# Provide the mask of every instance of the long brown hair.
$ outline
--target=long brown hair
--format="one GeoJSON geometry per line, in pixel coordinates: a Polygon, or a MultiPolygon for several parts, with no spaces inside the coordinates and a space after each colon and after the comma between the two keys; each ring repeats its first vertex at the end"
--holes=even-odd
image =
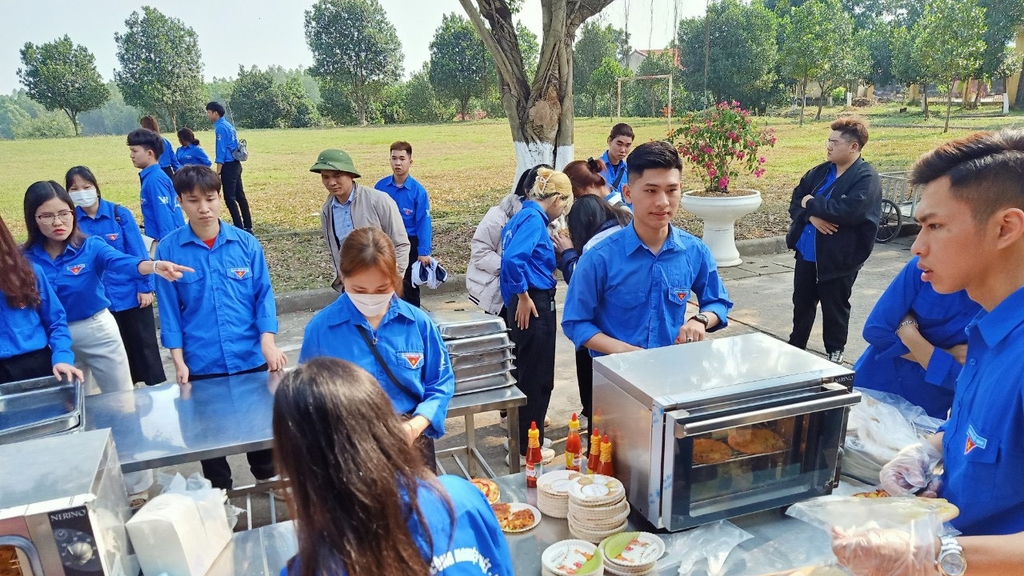
{"type": "Polygon", "coordinates": [[[155,116],[149,115],[145,115],[140,120],[140,127],[151,130],[156,133],[160,133],[160,130],[158,122],[155,116]]]}
{"type": "Polygon", "coordinates": [[[40,306],[41,299],[37,284],[37,280],[32,266],[24,255],[3,219],[0,216],[0,290],[6,298],[8,305],[14,308],[40,306]]]}
{"type": "Polygon", "coordinates": [[[578,199],[585,194],[592,188],[598,186],[602,187],[607,185],[605,178],[600,174],[605,168],[603,161],[599,159],[590,158],[586,161],[580,160],[572,161],[563,168],[563,172],[569,177],[572,187],[574,197],[578,199]]]}
{"type": "Polygon", "coordinates": [[[348,235],[342,245],[340,259],[341,259],[340,272],[341,278],[354,275],[364,270],[376,268],[391,280],[396,293],[401,297],[403,284],[402,278],[398,275],[394,244],[389,236],[377,228],[366,227],[354,230],[348,235]]]}
{"type": "Polygon", "coordinates": [[[64,241],[65,245],[70,244],[77,248],[81,246],[85,239],[85,235],[81,231],[78,225],[76,208],[69,194],[56,181],[38,181],[29,186],[24,196],[24,215],[26,228],[28,232],[28,237],[24,247],[28,249],[37,244],[44,244],[46,238],[39,227],[36,217],[36,212],[41,205],[50,200],[55,198],[66,204],[72,213],[72,223],[71,232],[68,239],[64,241]]]}
{"type": "Polygon", "coordinates": [[[434,547],[428,524],[418,505],[418,489],[423,486],[435,492],[447,506],[452,524],[456,515],[445,491],[424,463],[418,451],[407,442],[404,427],[379,383],[361,367],[338,358],[315,358],[286,375],[275,392],[273,415],[274,452],[278,468],[290,489],[288,504],[291,517],[297,520],[298,544],[298,576],[314,576],[345,573],[351,576],[398,576],[430,574],[427,558],[434,547]],[[428,550],[421,550],[408,526],[413,515],[426,538],[428,550]]]}

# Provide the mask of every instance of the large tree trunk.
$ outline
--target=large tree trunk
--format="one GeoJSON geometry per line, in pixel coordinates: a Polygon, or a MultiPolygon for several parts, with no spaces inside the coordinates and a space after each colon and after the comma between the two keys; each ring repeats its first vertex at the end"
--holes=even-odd
{"type": "Polygon", "coordinates": [[[823,82],[818,82],[819,88],[819,94],[818,105],[816,115],[814,120],[819,122],[821,114],[823,105],[823,100],[825,97],[825,86],[823,82]]]}
{"type": "MultiPolygon", "coordinates": [[[[1015,98],[1015,107],[1019,109],[1024,108],[1024,63],[1022,63],[1022,70],[1019,74],[1019,79],[1018,86],[1015,98]]],[[[1008,83],[1007,88],[1008,90],[1008,83]]]]}
{"type": "Polygon", "coordinates": [[[803,127],[806,104],[806,90],[808,82],[809,81],[807,76],[805,76],[802,83],[801,88],[801,105],[799,125],[803,127]]]}
{"type": "MultiPolygon", "coordinates": [[[[951,112],[951,108],[953,97],[953,91],[951,88],[948,93],[947,102],[947,108],[944,128],[943,133],[948,132],[949,126],[949,121],[951,112]]],[[[952,80],[950,85],[952,88],[952,80]]]]}
{"type": "Polygon", "coordinates": [[[559,169],[573,159],[573,129],[572,44],[577,28],[586,20],[606,7],[613,0],[542,0],[543,20],[543,33],[537,71],[531,83],[526,74],[511,11],[505,0],[459,0],[496,63],[500,98],[510,124],[517,161],[517,175],[539,163],[547,163],[559,169]]]}
{"type": "Polygon", "coordinates": [[[928,103],[927,90],[927,83],[921,83],[921,89],[922,103],[924,119],[927,120],[930,118],[928,103]]]}
{"type": "Polygon", "coordinates": [[[68,109],[64,109],[65,113],[71,121],[73,125],[75,132],[75,136],[80,136],[80,130],[79,125],[77,121],[77,113],[73,111],[68,109]]]}

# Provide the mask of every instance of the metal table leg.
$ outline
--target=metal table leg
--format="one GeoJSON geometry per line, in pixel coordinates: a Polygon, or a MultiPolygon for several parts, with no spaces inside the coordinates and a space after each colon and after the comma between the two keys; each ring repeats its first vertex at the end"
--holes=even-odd
{"type": "Polygon", "coordinates": [[[506,409],[507,415],[509,450],[509,455],[508,462],[510,475],[520,472],[519,445],[519,438],[518,434],[519,422],[518,406],[513,406],[506,409]]]}
{"type": "Polygon", "coordinates": [[[475,471],[476,467],[475,456],[476,447],[475,440],[476,439],[475,430],[474,413],[465,414],[466,436],[466,449],[469,478],[475,477],[475,471]]]}

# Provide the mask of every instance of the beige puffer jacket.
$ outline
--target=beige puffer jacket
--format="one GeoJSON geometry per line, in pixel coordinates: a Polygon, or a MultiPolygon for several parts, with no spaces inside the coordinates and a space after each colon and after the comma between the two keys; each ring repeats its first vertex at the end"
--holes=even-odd
{"type": "Polygon", "coordinates": [[[500,293],[499,274],[501,263],[501,234],[504,227],[508,222],[522,207],[522,199],[513,193],[508,195],[496,206],[490,208],[477,227],[471,242],[471,257],[467,267],[466,284],[470,300],[485,311],[492,314],[498,314],[504,304],[500,293]]]}

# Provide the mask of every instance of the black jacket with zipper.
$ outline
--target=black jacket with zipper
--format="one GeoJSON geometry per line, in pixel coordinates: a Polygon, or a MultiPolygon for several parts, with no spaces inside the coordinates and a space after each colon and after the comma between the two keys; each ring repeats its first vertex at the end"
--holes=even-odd
{"type": "Polygon", "coordinates": [[[858,158],[831,186],[831,195],[827,191],[808,201],[806,208],[801,206],[802,198],[813,193],[825,181],[831,162],[825,162],[807,172],[793,192],[789,212],[793,221],[786,238],[787,246],[793,250],[811,216],[816,216],[838,226],[837,231],[829,236],[816,231],[815,255],[818,281],[826,281],[859,271],[873,249],[880,218],[881,200],[881,181],[875,169],[862,158],[858,158]]]}

